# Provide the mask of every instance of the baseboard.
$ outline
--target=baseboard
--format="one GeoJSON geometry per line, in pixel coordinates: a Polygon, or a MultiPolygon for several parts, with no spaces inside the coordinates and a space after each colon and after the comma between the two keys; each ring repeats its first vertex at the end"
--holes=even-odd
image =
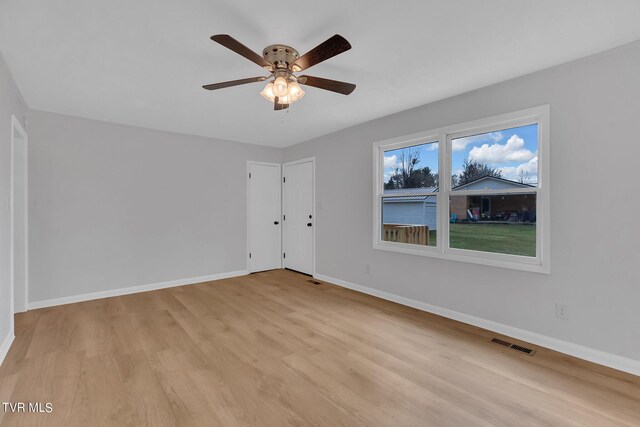
{"type": "Polygon", "coordinates": [[[28,303],[28,309],[30,310],[74,303],[92,300],[131,294],[174,287],[187,285],[247,275],[249,271],[243,270],[229,272],[176,280],[116,289],[83,294],[28,303]]]}
{"type": "Polygon", "coordinates": [[[13,329],[12,329],[4,340],[1,346],[0,347],[0,366],[1,366],[15,338],[14,332],[13,329]]]}
{"type": "Polygon", "coordinates": [[[581,359],[640,376],[640,361],[624,357],[561,340],[551,337],[466,314],[383,291],[316,273],[315,278],[346,288],[350,289],[404,305],[485,329],[563,353],[581,359]]]}

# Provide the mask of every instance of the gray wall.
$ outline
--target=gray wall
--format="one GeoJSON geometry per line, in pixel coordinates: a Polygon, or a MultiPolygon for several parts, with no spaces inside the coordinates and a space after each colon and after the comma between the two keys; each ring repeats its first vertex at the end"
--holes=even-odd
{"type": "Polygon", "coordinates": [[[31,110],[29,114],[30,162],[30,275],[29,300],[33,302],[81,294],[246,269],[246,161],[251,160],[280,162],[282,150],[150,130],[31,110]]]}
{"type": "Polygon", "coordinates": [[[10,323],[12,314],[10,308],[10,284],[9,280],[10,254],[10,209],[9,205],[10,197],[11,162],[11,115],[15,115],[22,123],[25,112],[25,105],[20,95],[3,58],[0,53],[0,346],[4,342],[10,332],[10,323]]]}
{"type": "Polygon", "coordinates": [[[640,288],[638,276],[640,261],[640,227],[635,217],[640,213],[640,201],[636,188],[640,147],[637,124],[640,117],[640,42],[624,47],[380,119],[288,148],[285,152],[286,161],[316,156],[317,244],[317,272],[325,275],[559,339],[640,360],[640,288]],[[376,250],[372,250],[372,142],[544,104],[551,105],[551,275],[536,274],[376,250]],[[560,320],[555,317],[555,302],[567,304],[568,320],[560,320]],[[348,171],[348,179],[339,171],[348,171]]]}

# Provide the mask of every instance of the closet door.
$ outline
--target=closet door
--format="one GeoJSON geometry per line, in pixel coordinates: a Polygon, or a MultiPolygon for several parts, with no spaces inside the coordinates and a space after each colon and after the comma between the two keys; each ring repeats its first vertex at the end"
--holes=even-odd
{"type": "Polygon", "coordinates": [[[250,272],[256,272],[282,268],[281,259],[282,255],[281,244],[282,240],[281,231],[281,166],[277,164],[250,162],[248,166],[248,247],[249,257],[248,264],[250,272]]]}
{"type": "Polygon", "coordinates": [[[286,268],[310,275],[314,274],[314,226],[315,222],[314,213],[314,159],[295,162],[284,164],[283,175],[283,264],[286,268]]]}

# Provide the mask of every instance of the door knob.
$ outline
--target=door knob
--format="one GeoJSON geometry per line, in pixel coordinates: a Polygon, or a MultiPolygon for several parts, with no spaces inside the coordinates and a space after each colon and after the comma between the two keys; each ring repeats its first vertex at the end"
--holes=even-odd
{"type": "Polygon", "coordinates": [[[274,221],[274,225],[278,225],[279,223],[279,221],[274,221]]]}
{"type": "Polygon", "coordinates": [[[307,226],[310,227],[312,226],[312,223],[308,222],[310,223],[307,223],[307,226]]]}

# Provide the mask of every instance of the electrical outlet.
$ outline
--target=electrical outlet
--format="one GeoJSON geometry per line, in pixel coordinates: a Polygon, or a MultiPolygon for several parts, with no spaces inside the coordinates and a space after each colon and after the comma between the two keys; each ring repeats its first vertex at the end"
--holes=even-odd
{"type": "Polygon", "coordinates": [[[556,317],[560,319],[567,319],[567,306],[563,304],[558,304],[557,302],[556,307],[556,317]]]}

